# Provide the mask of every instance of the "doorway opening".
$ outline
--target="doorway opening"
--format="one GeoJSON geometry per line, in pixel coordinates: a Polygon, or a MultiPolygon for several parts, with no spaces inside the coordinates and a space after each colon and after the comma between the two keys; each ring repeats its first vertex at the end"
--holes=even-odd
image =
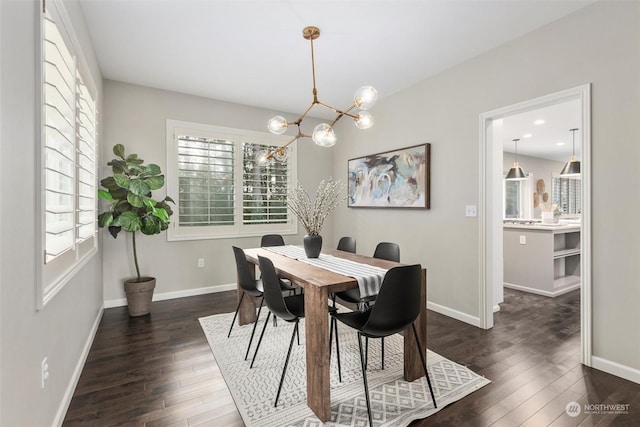
{"type": "MultiPolygon", "coordinates": [[[[590,148],[590,84],[589,84],[480,114],[480,217],[480,317],[481,327],[488,329],[494,325],[494,311],[498,311],[503,293],[503,286],[513,275],[504,270],[504,245],[512,245],[503,230],[516,229],[517,244],[526,245],[526,233],[517,232],[534,224],[540,228],[534,238],[544,234],[539,230],[546,229],[552,246],[548,255],[552,275],[550,287],[540,290],[539,294],[553,297],[580,287],[580,310],[581,362],[587,366],[591,365],[591,253],[590,249],[591,233],[590,186],[591,175],[590,148]],[[582,169],[578,187],[564,180],[557,174],[547,171],[548,179],[537,178],[531,173],[525,175],[519,184],[510,183],[507,190],[504,177],[505,157],[512,163],[511,153],[504,153],[505,147],[515,148],[515,144],[506,144],[505,139],[519,139],[518,153],[521,157],[523,152],[534,158],[537,150],[545,150],[542,143],[527,145],[525,134],[513,135],[517,119],[532,120],[528,113],[544,109],[561,110],[563,106],[574,106],[576,113],[572,120],[580,132],[574,133],[575,145],[581,159],[582,169]],[[577,233],[565,235],[554,231],[554,226],[547,213],[548,227],[541,227],[535,217],[543,211],[553,210],[555,204],[558,211],[563,209],[564,223],[577,224],[577,233]],[[505,211],[505,189],[510,193],[509,212],[505,211]],[[511,216],[513,225],[503,229],[506,216],[511,216]],[[574,249],[566,252],[566,256],[561,257],[560,249],[574,249]],[[568,197],[570,187],[573,198],[570,205],[568,197]],[[576,209],[576,199],[580,206],[576,209]],[[565,199],[559,199],[564,193],[565,199]]],[[[546,140],[548,152],[551,145],[561,142],[571,146],[570,134],[561,140],[546,140]]],[[[529,285],[511,283],[515,289],[522,285],[528,291],[533,291],[529,285]]],[[[551,168],[552,163],[540,162],[542,168],[551,168]]],[[[531,160],[529,164],[533,167],[535,162],[531,160]]]]}

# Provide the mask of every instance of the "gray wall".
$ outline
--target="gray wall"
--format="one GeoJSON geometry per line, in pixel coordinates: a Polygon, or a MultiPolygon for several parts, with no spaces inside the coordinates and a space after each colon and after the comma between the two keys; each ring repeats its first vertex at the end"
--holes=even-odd
{"type": "MultiPolygon", "coordinates": [[[[102,264],[100,252],[40,311],[36,311],[36,265],[42,261],[42,255],[36,253],[34,225],[40,220],[40,213],[35,211],[35,202],[39,194],[36,179],[41,171],[35,159],[40,144],[36,139],[35,89],[37,81],[35,51],[39,1],[1,1],[1,57],[2,69],[0,87],[1,101],[0,194],[1,192],[0,257],[2,261],[0,299],[2,320],[0,332],[1,412],[0,424],[4,426],[45,426],[53,424],[58,410],[73,389],[67,389],[71,382],[84,348],[90,337],[92,327],[102,310],[102,264]],[[40,382],[41,361],[46,355],[49,360],[50,376],[45,389],[41,389],[40,382]]],[[[102,79],[81,10],[77,2],[68,2],[67,8],[98,90],[98,100],[102,94],[102,79]]]]}
{"type": "Polygon", "coordinates": [[[428,270],[428,301],[447,310],[453,310],[472,319],[479,316],[479,220],[465,217],[465,205],[479,203],[479,115],[484,112],[592,82],[593,353],[596,357],[631,368],[640,379],[640,312],[636,307],[640,297],[638,278],[640,274],[640,224],[637,220],[640,198],[631,196],[628,191],[611,191],[624,181],[633,195],[638,194],[639,168],[618,168],[622,158],[633,164],[640,161],[640,78],[640,2],[598,2],[571,15],[384,99],[372,111],[376,121],[375,126],[367,131],[359,131],[343,124],[338,131],[343,142],[334,147],[334,174],[345,177],[346,163],[349,158],[425,142],[432,142],[432,210],[423,211],[341,208],[334,217],[334,238],[353,234],[358,240],[358,251],[369,255],[378,240],[393,240],[401,245],[403,262],[421,262],[428,270]]]}
{"type": "MultiPolygon", "coordinates": [[[[166,119],[172,119],[266,132],[266,124],[277,112],[113,81],[104,80],[104,111],[105,121],[103,151],[104,164],[113,157],[112,148],[114,144],[123,143],[129,152],[136,153],[146,161],[158,164],[166,171],[166,119]]],[[[235,264],[230,246],[234,244],[244,248],[259,246],[259,237],[236,239],[224,239],[169,242],[164,234],[153,236],[140,236],[136,239],[141,273],[157,277],[156,298],[171,293],[187,293],[194,289],[236,283],[235,264]],[[197,268],[197,261],[200,257],[205,258],[205,268],[197,268]]],[[[131,252],[130,233],[123,233],[115,240],[105,231],[100,231],[104,236],[104,298],[110,306],[125,297],[121,282],[135,274],[131,252]]],[[[320,180],[329,177],[332,172],[332,150],[322,149],[307,139],[298,142],[298,181],[313,194],[320,180]]],[[[325,237],[324,245],[333,246],[332,238],[333,232],[331,222],[326,222],[322,233],[325,237]]],[[[300,244],[305,233],[303,227],[299,226],[299,235],[285,236],[286,243],[300,244]]],[[[111,174],[110,168],[103,167],[102,177],[111,174]]],[[[311,119],[304,125],[312,129],[315,124],[311,119]]],[[[164,188],[156,194],[163,197],[166,192],[164,188]]]]}

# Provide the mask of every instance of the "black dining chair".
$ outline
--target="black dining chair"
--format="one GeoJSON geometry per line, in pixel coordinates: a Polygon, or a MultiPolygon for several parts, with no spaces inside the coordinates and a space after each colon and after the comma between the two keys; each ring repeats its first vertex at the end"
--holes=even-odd
{"type": "MultiPolygon", "coordinates": [[[[421,347],[420,342],[414,322],[420,313],[421,307],[421,265],[412,265],[395,267],[387,271],[382,284],[375,303],[370,310],[363,312],[358,311],[342,313],[335,312],[331,313],[332,317],[346,325],[358,331],[358,341],[368,415],[370,427],[372,424],[372,414],[367,380],[365,355],[363,351],[362,338],[382,338],[402,331],[410,327],[412,328],[415,341],[419,350],[421,347]],[[402,287],[402,292],[397,291],[398,286],[402,287]]],[[[419,351],[421,359],[434,407],[437,407],[423,351],[419,351]]],[[[404,339],[410,339],[407,335],[404,339]]]]}
{"type": "Polygon", "coordinates": [[[373,256],[374,258],[383,259],[391,261],[400,262],[400,249],[398,243],[386,242],[380,242],[376,247],[373,256]]]}
{"type": "MultiPolygon", "coordinates": [[[[304,308],[304,294],[283,297],[278,285],[278,277],[271,259],[259,256],[259,265],[263,275],[264,293],[264,299],[270,311],[264,324],[250,367],[252,368],[257,355],[271,314],[289,323],[294,323],[292,334],[276,397],[273,407],[277,407],[278,401],[286,373],[292,349],[294,339],[297,335],[299,341],[299,322],[300,318],[304,318],[305,313],[304,308]]],[[[333,333],[334,327],[336,331],[336,343],[338,359],[339,376],[341,382],[341,372],[339,352],[339,346],[337,334],[337,324],[333,316],[331,319],[331,331],[329,348],[331,349],[333,333]]],[[[330,308],[330,313],[334,311],[330,308]]]]}
{"type": "Polygon", "coordinates": [[[356,239],[352,237],[349,237],[345,236],[340,239],[338,244],[337,247],[338,250],[344,251],[352,253],[356,253],[356,239]]]}
{"type": "MultiPolygon", "coordinates": [[[[335,308],[335,296],[339,297],[343,301],[354,304],[358,304],[359,308],[362,311],[367,308],[370,304],[376,300],[377,296],[372,296],[365,298],[361,298],[360,293],[358,288],[355,288],[333,294],[333,305],[335,308]]],[[[375,248],[373,256],[374,258],[383,259],[396,262],[400,262],[400,249],[398,243],[386,242],[380,242],[375,248]]],[[[381,339],[381,368],[384,369],[384,354],[385,350],[384,343],[384,338],[381,339]]],[[[366,359],[368,363],[368,336],[366,339],[366,359]]]]}
{"type": "Polygon", "coordinates": [[[262,236],[260,246],[263,247],[284,246],[285,244],[284,240],[282,236],[283,235],[275,234],[268,234],[262,236]]]}
{"type": "MultiPolygon", "coordinates": [[[[285,244],[283,237],[279,234],[268,234],[262,236],[261,241],[260,247],[265,247],[284,246],[285,244]]],[[[285,287],[285,290],[291,291],[294,295],[296,292],[296,287],[292,285],[288,279],[284,278],[280,278],[285,287]]]]}
{"type": "Polygon", "coordinates": [[[238,283],[243,292],[241,296],[234,314],[233,319],[228,334],[228,339],[230,336],[235,323],[240,306],[245,295],[256,298],[261,298],[260,304],[255,322],[252,331],[249,343],[245,356],[245,360],[247,359],[258,321],[264,300],[263,295],[263,285],[262,280],[257,280],[252,277],[246,258],[244,251],[240,247],[233,246],[233,249],[235,257],[238,283]]]}

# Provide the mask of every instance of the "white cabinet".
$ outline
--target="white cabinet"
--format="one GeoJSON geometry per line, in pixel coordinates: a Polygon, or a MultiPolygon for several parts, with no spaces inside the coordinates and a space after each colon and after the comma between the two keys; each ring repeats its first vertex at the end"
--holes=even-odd
{"type": "Polygon", "coordinates": [[[551,226],[534,225],[504,224],[504,286],[511,288],[547,296],[554,297],[568,292],[580,287],[580,227],[575,225],[551,226]]]}

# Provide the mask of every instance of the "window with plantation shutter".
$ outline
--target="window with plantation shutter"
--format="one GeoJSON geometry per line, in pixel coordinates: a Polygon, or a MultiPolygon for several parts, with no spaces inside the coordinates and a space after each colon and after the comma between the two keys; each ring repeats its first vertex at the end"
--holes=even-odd
{"type": "Polygon", "coordinates": [[[38,308],[43,307],[96,251],[96,163],[97,141],[96,137],[97,117],[94,86],[87,68],[77,49],[77,43],[62,3],[56,0],[49,0],[41,11],[41,88],[40,92],[42,125],[41,132],[42,149],[40,157],[43,172],[41,176],[42,198],[40,202],[42,217],[41,233],[42,239],[39,249],[43,255],[43,262],[38,271],[38,308]]]}
{"type": "Polygon", "coordinates": [[[259,153],[273,151],[277,147],[243,142],[243,204],[242,208],[243,218],[243,224],[282,224],[287,222],[287,198],[289,173],[288,159],[284,161],[278,161],[272,158],[268,160],[265,164],[261,164],[255,160],[259,153]]]}
{"type": "Polygon", "coordinates": [[[76,238],[80,243],[95,236],[96,230],[96,145],[96,117],[95,102],[79,74],[77,81],[77,141],[77,197],[78,203],[76,225],[77,229],[76,238]]]}
{"type": "Polygon", "coordinates": [[[178,169],[179,191],[178,201],[179,211],[178,221],[181,226],[189,227],[198,226],[233,226],[235,221],[234,210],[234,141],[223,139],[196,137],[181,134],[178,138],[178,169]]]}
{"type": "Polygon", "coordinates": [[[555,205],[562,211],[562,215],[577,215],[581,214],[581,179],[567,178],[559,176],[554,176],[552,181],[553,191],[552,198],[555,205]]]}
{"type": "Polygon", "coordinates": [[[75,94],[76,90],[75,77],[75,58],[70,52],[56,24],[50,14],[46,14],[44,20],[44,88],[43,92],[44,104],[45,187],[46,199],[46,247],[45,261],[49,262],[66,251],[71,250],[74,245],[75,203],[75,179],[76,175],[75,160],[75,113],[76,109],[75,94]]]}
{"type": "Polygon", "coordinates": [[[286,201],[288,189],[295,180],[295,150],[284,163],[271,159],[264,163],[258,161],[259,156],[289,140],[269,134],[171,120],[167,120],[167,192],[178,204],[178,220],[172,222],[168,234],[168,240],[183,240],[255,236],[269,233],[290,234],[297,233],[297,220],[288,213],[286,201]]]}

